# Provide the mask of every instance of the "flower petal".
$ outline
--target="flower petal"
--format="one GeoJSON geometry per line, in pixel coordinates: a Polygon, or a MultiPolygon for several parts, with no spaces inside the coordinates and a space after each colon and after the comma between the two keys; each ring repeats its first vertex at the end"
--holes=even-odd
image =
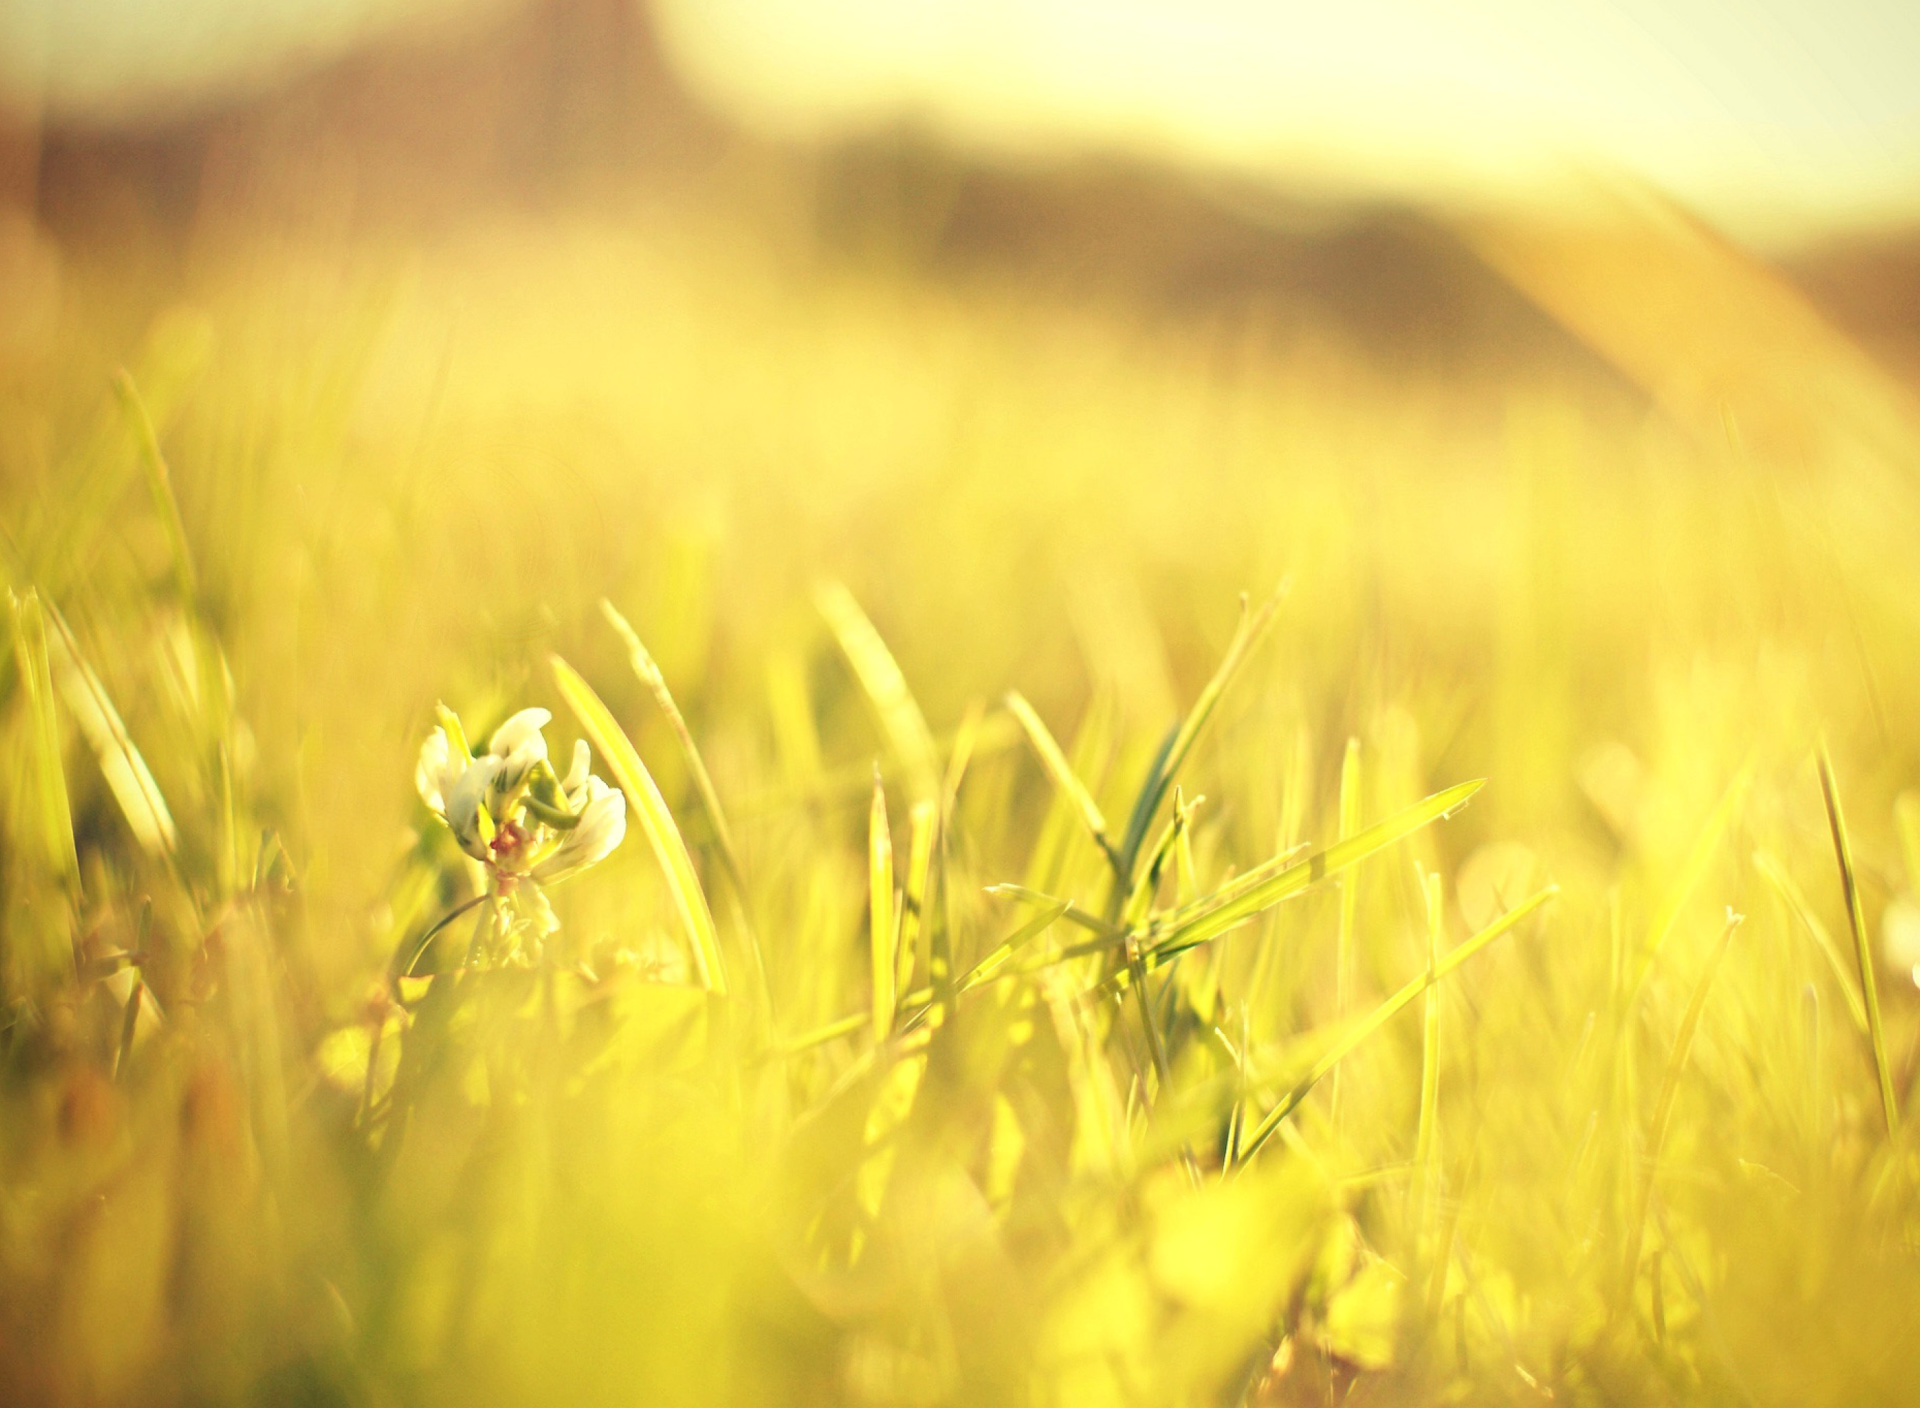
{"type": "Polygon", "coordinates": [[[446,808],[446,793],[453,779],[451,745],[443,728],[436,727],[423,742],[417,762],[415,780],[418,792],[426,806],[437,814],[444,815],[446,808]]]}
{"type": "Polygon", "coordinates": [[[474,858],[483,861],[489,860],[486,839],[482,833],[479,813],[504,761],[488,755],[474,761],[447,792],[444,816],[462,850],[474,858]]]}
{"type": "Polygon", "coordinates": [[[540,708],[528,708],[517,712],[497,728],[490,740],[488,750],[495,757],[507,757],[531,743],[537,744],[539,758],[546,758],[546,746],[541,731],[552,718],[550,711],[540,708]]]}

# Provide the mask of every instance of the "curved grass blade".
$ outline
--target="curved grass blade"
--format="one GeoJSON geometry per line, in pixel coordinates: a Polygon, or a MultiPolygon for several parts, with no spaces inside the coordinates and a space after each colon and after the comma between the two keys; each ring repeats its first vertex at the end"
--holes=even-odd
{"type": "Polygon", "coordinates": [[[1408,983],[1350,1028],[1331,1045],[1242,1142],[1240,1158],[1249,1158],[1300,1105],[1315,1086],[1343,1060],[1430,987],[1444,979],[1488,945],[1518,925],[1559,893],[1558,885],[1550,885],[1513,908],[1408,983]]]}
{"type": "Polygon", "coordinates": [[[1120,858],[1108,836],[1107,822],[1097,802],[1074,770],[1056,740],[1030,703],[1017,691],[1010,691],[1005,698],[1006,706],[1022,728],[1053,784],[1076,810],[1081,820],[1118,875],[1120,869],[1120,858]]]}
{"type": "Polygon", "coordinates": [[[723,869],[744,909],[746,898],[744,875],[720,799],[699,749],[659,667],[627,620],[605,597],[600,602],[602,613],[627,648],[629,662],[635,674],[650,690],[679,742],[702,806],[715,839],[723,869]]]}
{"type": "Polygon", "coordinates": [[[1272,871],[1256,870],[1231,887],[1231,893],[1216,893],[1164,916],[1147,928],[1151,955],[1157,962],[1215,938],[1278,903],[1323,881],[1460,808],[1485,784],[1483,779],[1463,783],[1435,794],[1351,838],[1314,853],[1299,862],[1272,871]]]}
{"type": "Polygon", "coordinates": [[[890,651],[851,593],[838,582],[825,582],[816,589],[816,604],[836,637],[876,713],[891,746],[907,775],[910,801],[937,800],[939,783],[936,749],[924,717],[890,651]]]}
{"type": "Polygon", "coordinates": [[[554,654],[549,660],[560,692],[591,741],[622,786],[667,877],[671,894],[686,931],[700,984],[721,996],[729,990],[712,917],[681,833],[657,787],[630,740],[591,686],[562,658],[554,654]]]}
{"type": "Polygon", "coordinates": [[[1898,1128],[1898,1108],[1892,1080],[1871,951],[1849,839],[1830,758],[1823,742],[1818,755],[1819,774],[1842,883],[1847,912],[1854,939],[1860,985],[1887,1133],[1891,1139],[1898,1128]]]}

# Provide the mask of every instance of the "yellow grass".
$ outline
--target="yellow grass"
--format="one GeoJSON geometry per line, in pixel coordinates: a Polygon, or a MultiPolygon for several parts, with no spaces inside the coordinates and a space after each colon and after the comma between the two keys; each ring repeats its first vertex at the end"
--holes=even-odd
{"type": "MultiPolygon", "coordinates": [[[[119,268],[73,264],[57,341],[5,373],[0,438],[10,645],[0,672],[5,921],[0,1093],[0,1397],[21,1402],[981,1404],[1900,1401],[1920,1379],[1912,1072],[1920,999],[1901,969],[1882,967],[1870,1042],[1834,934],[1875,962],[1882,909],[1906,888],[1896,799],[1920,780],[1920,440],[1877,376],[1808,332],[1817,378],[1746,377],[1768,328],[1810,316],[1747,265],[1688,302],[1686,244],[1644,308],[1589,334],[1651,392],[1382,371],[1311,328],[1274,338],[1069,304],[988,274],[964,283],[821,264],[711,214],[656,212],[475,224],[422,250],[234,241],[150,320],[119,268]],[[544,704],[631,793],[628,843],[551,896],[562,926],[535,962],[462,966],[487,905],[430,934],[477,881],[412,793],[413,757],[443,698],[481,735],[517,707],[544,704]],[[1845,892],[1814,758],[1824,733],[1848,824],[1845,892]],[[1254,650],[1237,602],[1286,577],[1292,591],[1254,650]]],[[[1578,271],[1632,267],[1618,245],[1485,230],[1474,237],[1576,326],[1606,317],[1578,271]]]]}

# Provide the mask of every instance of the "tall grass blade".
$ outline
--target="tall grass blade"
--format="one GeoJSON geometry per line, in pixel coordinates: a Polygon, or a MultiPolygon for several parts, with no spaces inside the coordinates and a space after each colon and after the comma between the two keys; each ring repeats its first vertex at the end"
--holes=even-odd
{"type": "Polygon", "coordinates": [[[895,1008],[896,961],[896,929],[894,907],[894,866],[885,795],[879,771],[876,766],[869,817],[869,899],[871,971],[871,1024],[875,1043],[884,1041],[891,1031],[895,1008]]]}
{"type": "Polygon", "coordinates": [[[1549,885],[1512,909],[1441,958],[1438,963],[1408,983],[1346,1031],[1313,1063],[1306,1075],[1296,1082],[1241,1143],[1241,1159],[1248,1158],[1270,1138],[1329,1072],[1421,994],[1451,974],[1488,945],[1518,925],[1559,893],[1558,885],[1549,885]]]}
{"type": "Polygon", "coordinates": [[[816,590],[816,604],[833,632],[878,717],[883,730],[907,777],[910,801],[932,800],[938,797],[939,774],[936,749],[924,717],[890,651],[851,593],[839,582],[827,582],[816,590]]]}
{"type": "Polygon", "coordinates": [[[134,439],[154,507],[167,541],[181,602],[190,607],[196,596],[196,574],[181,515],[171,482],[170,472],[160,449],[154,424],[129,372],[122,369],[113,377],[113,389],[134,439]]]}
{"type": "Polygon", "coordinates": [[[1860,985],[1886,1129],[1889,1139],[1898,1131],[1898,1112],[1879,1001],[1874,964],[1848,833],[1827,748],[1823,742],[1818,753],[1819,774],[1850,926],[1853,934],[1860,985]]]}
{"type": "MultiPolygon", "coordinates": [[[[1351,977],[1353,935],[1357,914],[1357,875],[1342,876],[1335,960],[1335,1021],[1344,1021],[1347,1015],[1351,977]]],[[[1358,831],[1360,818],[1360,740],[1350,736],[1344,751],[1339,784],[1337,841],[1346,841],[1358,831]]],[[[1330,1094],[1330,1116],[1337,1124],[1340,1100],[1340,1074],[1336,1069],[1330,1094]]]]}
{"type": "Polygon", "coordinates": [[[931,895],[932,865],[938,813],[932,802],[919,802],[910,807],[908,864],[902,888],[903,902],[900,915],[896,963],[896,990],[904,989],[910,981],[916,958],[930,974],[931,955],[918,952],[932,932],[931,895]]]}
{"type": "Polygon", "coordinates": [[[1137,799],[1119,853],[1120,892],[1124,894],[1140,849],[1159,807],[1205,729],[1225,691],[1265,635],[1291,588],[1290,581],[1282,581],[1271,596],[1249,615],[1243,603],[1243,617],[1218,668],[1155,761],[1137,799]]]}
{"type": "Polygon", "coordinates": [[[688,936],[692,959],[701,985],[722,996],[729,990],[712,916],[682,836],[660,792],[625,732],[585,679],[556,654],[549,659],[560,692],[591,741],[623,787],[667,879],[669,890],[688,936]]]}
{"type": "Polygon", "coordinates": [[[1118,875],[1121,861],[1107,834],[1107,822],[1097,802],[1077,775],[1057,742],[1039,715],[1018,691],[1011,691],[1004,700],[1009,711],[1019,723],[1053,784],[1075,809],[1084,825],[1118,875]]]}
{"type": "Polygon", "coordinates": [[[72,634],[58,611],[47,612],[55,630],[49,638],[51,664],[59,691],[94,752],[110,789],[138,843],[150,854],[173,856],[179,837],[170,808],[100,679],[83,657],[72,634]]]}
{"type": "Polygon", "coordinates": [[[1857,972],[1850,970],[1827,926],[1812,909],[1804,894],[1778,859],[1765,850],[1755,850],[1753,860],[1756,868],[1774,887],[1795,917],[1808,932],[1832,973],[1856,1028],[1865,1037],[1870,1031],[1865,1007],[1857,986],[1857,972]]]}
{"type": "Polygon", "coordinates": [[[1427,962],[1428,980],[1423,998],[1424,1011],[1421,1092],[1415,1156],[1423,1189],[1431,1180],[1436,1135],[1440,1042],[1441,1038],[1439,996],[1434,976],[1438,968],[1444,911],[1441,876],[1435,872],[1423,876],[1423,888],[1426,910],[1427,962]]]}
{"type": "Polygon", "coordinates": [[[702,755],[660,669],[628,621],[605,597],[600,602],[602,613],[627,648],[630,667],[651,692],[679,742],[703,810],[713,834],[723,868],[744,912],[747,896],[744,874],[722,804],[702,755]]]}
{"type": "Polygon", "coordinates": [[[1744,919],[1729,909],[1723,931],[1695,985],[1676,1033],[1656,1102],[1634,1208],[1629,1222],[1627,1247],[1623,1265],[1622,1300],[1630,1293],[1639,1269],[1640,1252],[1657,1168],[1669,1127],[1679,1080],[1689,1058],[1691,1047],[1707,998],[1734,936],[1744,919]]]}
{"type": "Polygon", "coordinates": [[[72,895],[77,895],[79,880],[78,861],[62,759],[58,720],[55,707],[44,612],[37,593],[31,589],[15,600],[9,592],[10,619],[13,648],[31,722],[39,830],[46,859],[72,895]]]}
{"type": "Polygon", "coordinates": [[[1650,925],[1634,986],[1636,996],[1642,990],[1656,960],[1678,921],[1680,914],[1702,879],[1745,796],[1754,774],[1750,764],[1736,774],[1703,825],[1679,873],[1665,895],[1650,925]]]}

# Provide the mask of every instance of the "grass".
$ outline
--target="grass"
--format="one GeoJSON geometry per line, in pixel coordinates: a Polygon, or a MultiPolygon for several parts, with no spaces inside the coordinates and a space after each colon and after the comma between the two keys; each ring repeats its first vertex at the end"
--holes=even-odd
{"type": "Polygon", "coordinates": [[[446,234],[429,252],[239,242],[148,320],[114,264],[74,259],[58,337],[6,373],[0,437],[10,644],[0,674],[5,923],[0,968],[0,1384],[20,1403],[1866,1403],[1910,1396],[1920,1211],[1909,1118],[1920,994],[1876,957],[1877,913],[1905,893],[1920,745],[1916,442],[1826,440],[1806,455],[1694,432],[1655,407],[1561,383],[1389,378],[1327,338],[1142,321],[1000,285],[804,265],[774,238],[684,212],[646,223],[567,214],[446,234]],[[535,958],[475,960],[502,943],[470,866],[412,796],[413,756],[442,699],[483,736],[520,706],[547,705],[628,796],[628,843],[550,896],[561,925],[535,958]],[[1233,614],[1242,588],[1286,578],[1287,592],[1233,614]]]}

